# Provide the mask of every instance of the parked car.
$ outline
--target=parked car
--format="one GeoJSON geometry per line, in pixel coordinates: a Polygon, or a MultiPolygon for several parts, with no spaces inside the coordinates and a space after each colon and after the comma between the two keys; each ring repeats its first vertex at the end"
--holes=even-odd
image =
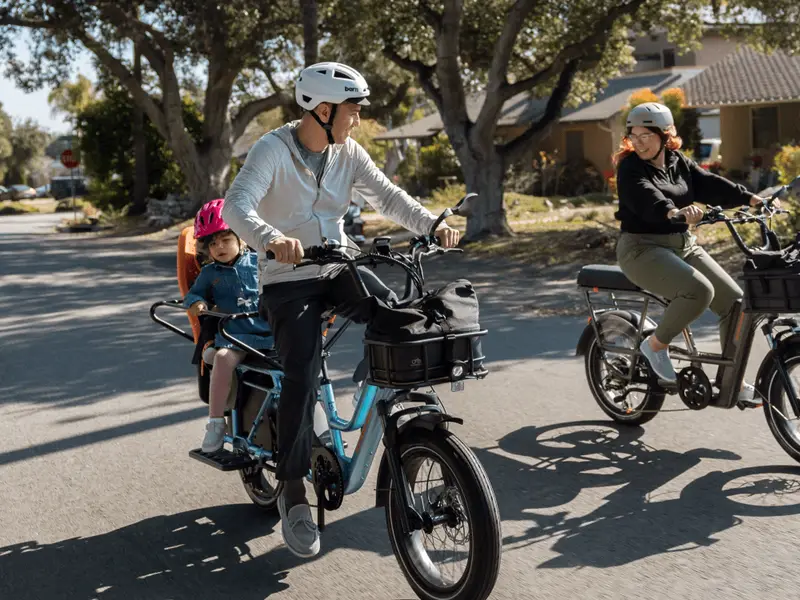
{"type": "Polygon", "coordinates": [[[721,145],[721,139],[717,138],[706,138],[701,140],[697,150],[697,163],[701,165],[719,162],[721,159],[720,149],[721,145]]]}
{"type": "Polygon", "coordinates": [[[36,188],[37,198],[45,198],[50,196],[50,185],[49,183],[42,186],[36,188]]]}
{"type": "Polygon", "coordinates": [[[11,198],[11,191],[9,190],[5,187],[1,185],[0,186],[0,201],[10,200],[11,198]]]}
{"type": "Polygon", "coordinates": [[[344,233],[354,242],[360,246],[366,242],[365,236],[363,235],[364,221],[361,215],[361,207],[352,201],[344,217],[344,233]]]}
{"type": "Polygon", "coordinates": [[[50,186],[51,196],[56,200],[60,200],[72,196],[73,180],[74,182],[74,193],[76,197],[88,195],[88,191],[86,178],[80,177],[59,176],[51,178],[50,186]]]}
{"type": "Polygon", "coordinates": [[[35,189],[29,186],[22,184],[15,184],[10,186],[9,190],[10,190],[12,200],[35,199],[36,197],[36,193],[35,189]]]}

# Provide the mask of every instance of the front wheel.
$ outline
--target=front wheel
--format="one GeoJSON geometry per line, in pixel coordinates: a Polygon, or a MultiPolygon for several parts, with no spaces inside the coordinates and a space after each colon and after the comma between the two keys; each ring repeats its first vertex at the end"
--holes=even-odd
{"type": "MultiPolygon", "coordinates": [[[[632,362],[631,355],[604,352],[597,336],[593,335],[585,355],[585,368],[587,380],[592,393],[601,409],[616,422],[628,425],[641,425],[653,419],[661,408],[666,395],[645,383],[629,382],[623,377],[629,373],[632,362]]],[[[638,329],[628,321],[616,315],[608,315],[597,323],[598,329],[605,345],[627,348],[632,350],[637,347],[638,329]]],[[[636,380],[648,380],[649,374],[645,360],[641,357],[637,362],[636,380]]]]}
{"type": "MultiPolygon", "coordinates": [[[[764,396],[765,401],[763,405],[766,419],[773,435],[783,449],[795,460],[800,462],[800,415],[796,415],[793,410],[786,390],[784,381],[774,360],[760,379],[758,389],[764,396]]],[[[784,364],[796,392],[800,390],[800,341],[782,353],[784,364]]]]}
{"type": "Polygon", "coordinates": [[[403,533],[400,517],[405,501],[395,481],[391,481],[386,506],[386,520],[391,545],[406,579],[419,597],[426,600],[483,600],[489,596],[498,576],[501,551],[501,525],[497,501],[486,473],[475,455],[458,437],[443,429],[428,430],[415,428],[407,431],[400,441],[398,448],[402,465],[414,498],[416,508],[427,522],[439,522],[407,535],[403,533]]]}

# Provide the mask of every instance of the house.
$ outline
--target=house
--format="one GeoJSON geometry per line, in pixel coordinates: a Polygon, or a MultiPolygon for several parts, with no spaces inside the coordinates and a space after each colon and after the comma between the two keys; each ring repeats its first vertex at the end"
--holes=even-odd
{"type": "MultiPolygon", "coordinates": [[[[646,87],[657,93],[673,87],[681,87],[711,65],[736,51],[737,41],[724,38],[716,28],[708,27],[703,36],[700,49],[681,55],[667,38],[665,32],[659,31],[631,37],[631,42],[636,63],[631,72],[611,80],[592,102],[564,110],[560,119],[536,149],[551,152],[557,151],[561,160],[587,159],[600,173],[611,170],[611,155],[617,148],[624,131],[620,116],[632,92],[646,87]]],[[[500,141],[513,139],[542,115],[547,100],[532,98],[527,94],[520,94],[508,100],[503,107],[498,121],[497,136],[500,141]]],[[[383,140],[426,140],[444,129],[438,112],[411,123],[395,128],[376,137],[383,140]]],[[[704,137],[718,137],[720,132],[720,114],[717,106],[707,106],[699,110],[699,125],[704,137]]],[[[467,114],[473,121],[478,115],[482,101],[481,95],[467,99],[467,114]]]]}
{"type": "Polygon", "coordinates": [[[779,52],[769,55],[762,54],[748,47],[743,47],[713,65],[683,85],[688,105],[697,108],[717,108],[720,112],[720,120],[722,165],[727,169],[747,171],[753,167],[769,168],[780,145],[800,142],[800,56],[792,56],[779,52]]]}
{"type": "Polygon", "coordinates": [[[736,51],[739,40],[725,38],[715,26],[707,26],[700,41],[700,48],[682,55],[678,54],[676,45],[668,40],[666,31],[658,30],[636,36],[631,41],[633,48],[633,55],[636,63],[632,71],[638,73],[674,67],[688,67],[709,66],[715,63],[736,51]]]}
{"type": "MultiPolygon", "coordinates": [[[[633,73],[610,80],[608,84],[592,102],[585,103],[575,108],[564,108],[560,119],[535,149],[550,153],[557,152],[560,160],[587,160],[601,173],[611,169],[611,155],[615,151],[624,132],[620,114],[626,105],[631,94],[638,89],[649,88],[658,93],[670,88],[679,87],[700,73],[702,69],[674,67],[653,72],[633,73]]],[[[499,116],[496,134],[501,141],[511,140],[519,135],[533,122],[539,119],[544,111],[548,99],[533,98],[526,92],[510,98],[504,105],[499,116]]],[[[444,129],[440,114],[436,112],[411,123],[380,134],[374,139],[387,140],[426,140],[444,129]]],[[[482,96],[475,96],[467,101],[467,112],[470,119],[475,120],[482,104],[482,96]]]]}

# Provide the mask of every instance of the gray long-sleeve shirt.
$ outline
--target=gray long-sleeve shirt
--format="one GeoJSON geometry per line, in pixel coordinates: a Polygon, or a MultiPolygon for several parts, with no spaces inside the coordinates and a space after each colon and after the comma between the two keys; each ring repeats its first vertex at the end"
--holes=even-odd
{"type": "Polygon", "coordinates": [[[260,285],[330,276],[337,266],[294,268],[290,265],[265,260],[265,247],[280,236],[297,238],[304,247],[321,244],[324,239],[337,241],[344,246],[350,245],[343,230],[343,218],[348,208],[353,190],[359,194],[381,214],[418,234],[427,233],[436,217],[388,179],[377,167],[367,153],[355,140],[348,138],[345,144],[331,145],[320,183],[304,162],[292,135],[292,129],[298,126],[299,122],[292,122],[264,135],[251,149],[244,164],[226,195],[223,217],[230,227],[259,253],[260,285]]]}

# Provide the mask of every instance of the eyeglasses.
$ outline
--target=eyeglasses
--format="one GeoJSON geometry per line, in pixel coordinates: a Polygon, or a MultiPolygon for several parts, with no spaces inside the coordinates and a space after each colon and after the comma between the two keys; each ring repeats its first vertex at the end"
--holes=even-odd
{"type": "Polygon", "coordinates": [[[656,135],[653,133],[644,133],[639,135],[633,134],[628,134],[627,136],[630,141],[634,143],[641,142],[639,143],[645,144],[649,142],[656,135]]]}

